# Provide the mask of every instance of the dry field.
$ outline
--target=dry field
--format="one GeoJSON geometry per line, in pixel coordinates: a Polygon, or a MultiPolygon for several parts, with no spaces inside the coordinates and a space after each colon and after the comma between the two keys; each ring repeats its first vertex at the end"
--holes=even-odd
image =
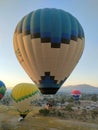
{"type": "Polygon", "coordinates": [[[36,107],[35,106],[33,111],[32,109],[32,112],[28,114],[28,115],[25,119],[24,121],[19,122],[17,121],[19,117],[18,113],[14,107],[12,106],[8,106],[0,105],[0,130],[77,130],[75,129],[80,130],[98,130],[98,124],[90,123],[81,122],[72,120],[65,120],[59,119],[55,117],[51,117],[41,116],[38,114],[40,108],[36,107]]]}

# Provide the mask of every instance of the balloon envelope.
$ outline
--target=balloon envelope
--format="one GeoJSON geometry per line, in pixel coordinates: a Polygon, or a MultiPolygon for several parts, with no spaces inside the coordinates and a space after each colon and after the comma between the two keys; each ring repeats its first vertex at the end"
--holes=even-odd
{"type": "Polygon", "coordinates": [[[75,100],[79,100],[80,96],[81,96],[81,92],[78,90],[73,90],[72,93],[72,95],[75,100]]]}
{"type": "Polygon", "coordinates": [[[40,91],[38,90],[37,86],[34,85],[29,83],[20,83],[22,84],[17,84],[12,90],[12,91],[11,95],[14,101],[15,107],[16,105],[17,110],[23,118],[33,109],[32,103],[31,105],[32,101],[33,101],[39,98],[40,91]]]}
{"type": "Polygon", "coordinates": [[[1,81],[0,82],[0,101],[2,99],[6,91],[6,87],[4,83],[1,81]]]}
{"type": "Polygon", "coordinates": [[[44,9],[39,9],[32,12],[23,17],[21,21],[17,24],[14,34],[13,40],[15,53],[20,63],[31,79],[36,83],[43,94],[55,94],[64,82],[69,76],[74,68],[78,62],[83,52],[84,46],[84,34],[83,29],[78,20],[73,16],[71,14],[60,9],[50,8],[46,8],[44,9]]]}

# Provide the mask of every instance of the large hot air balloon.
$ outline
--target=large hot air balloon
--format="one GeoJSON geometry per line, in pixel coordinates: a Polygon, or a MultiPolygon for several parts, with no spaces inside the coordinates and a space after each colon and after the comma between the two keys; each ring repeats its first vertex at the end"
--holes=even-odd
{"type": "Polygon", "coordinates": [[[80,90],[72,90],[72,94],[73,98],[75,101],[76,102],[78,102],[80,98],[81,94],[80,90]]]}
{"type": "Polygon", "coordinates": [[[84,32],[82,27],[76,18],[69,13],[64,11],[60,9],[50,8],[45,8],[43,9],[39,9],[32,12],[23,17],[21,21],[17,24],[14,34],[13,40],[15,53],[20,63],[31,79],[36,83],[43,94],[55,94],[64,82],[69,76],[81,57],[84,47],[84,32]]]}
{"type": "Polygon", "coordinates": [[[38,87],[34,85],[29,83],[19,83],[21,84],[17,84],[12,90],[11,96],[14,101],[14,105],[15,105],[17,110],[20,114],[20,115],[22,118],[23,120],[29,112],[33,109],[32,102],[33,101],[39,98],[40,94],[40,92],[38,88],[36,88],[38,87]]]}
{"type": "Polygon", "coordinates": [[[6,91],[6,87],[4,83],[1,81],[0,82],[0,101],[2,99],[6,91]]]}

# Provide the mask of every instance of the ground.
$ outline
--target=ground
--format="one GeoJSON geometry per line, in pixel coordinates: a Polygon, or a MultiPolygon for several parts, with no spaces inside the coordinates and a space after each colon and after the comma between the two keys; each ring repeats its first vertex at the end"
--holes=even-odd
{"type": "Polygon", "coordinates": [[[77,121],[73,120],[68,120],[60,119],[55,117],[41,116],[38,114],[40,108],[36,107],[34,107],[34,108],[28,115],[25,119],[24,121],[18,122],[19,115],[15,108],[13,107],[15,106],[8,106],[0,105],[0,130],[66,130],[64,129],[69,130],[77,130],[75,129],[80,130],[98,130],[98,124],[82,122],[77,121]]]}

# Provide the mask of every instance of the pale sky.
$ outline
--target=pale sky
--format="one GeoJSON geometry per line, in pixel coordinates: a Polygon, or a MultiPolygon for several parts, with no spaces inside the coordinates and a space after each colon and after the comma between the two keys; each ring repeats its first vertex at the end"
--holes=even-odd
{"type": "Polygon", "coordinates": [[[67,79],[63,85],[63,86],[70,85],[83,84],[87,84],[92,85],[98,87],[98,36],[98,0],[0,0],[0,80],[1,80],[5,83],[6,87],[13,87],[17,84],[23,82],[33,83],[29,77],[23,69],[19,63],[15,55],[13,45],[13,35],[15,28],[17,24],[21,19],[24,16],[30,12],[37,9],[42,8],[57,8],[62,9],[70,13],[78,19],[82,26],[84,30],[85,36],[85,48],[82,56],[79,62],[74,70],[71,74],[69,78],[67,79]]]}

